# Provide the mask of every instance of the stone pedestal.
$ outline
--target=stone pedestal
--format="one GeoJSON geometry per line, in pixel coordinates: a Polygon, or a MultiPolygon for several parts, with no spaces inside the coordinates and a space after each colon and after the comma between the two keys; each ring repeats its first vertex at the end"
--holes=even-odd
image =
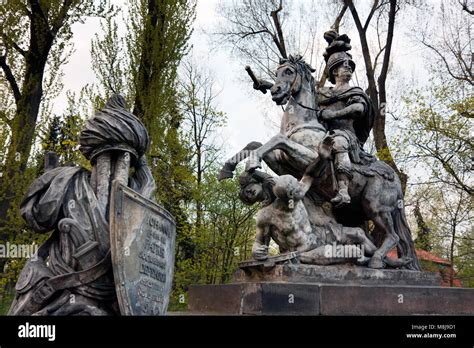
{"type": "Polygon", "coordinates": [[[266,267],[264,265],[248,267],[236,272],[233,283],[224,285],[201,285],[191,286],[189,293],[189,309],[191,313],[226,315],[470,315],[474,314],[474,289],[458,288],[449,288],[437,286],[440,282],[439,275],[432,273],[401,270],[376,270],[354,266],[318,266],[286,264],[266,267]]]}

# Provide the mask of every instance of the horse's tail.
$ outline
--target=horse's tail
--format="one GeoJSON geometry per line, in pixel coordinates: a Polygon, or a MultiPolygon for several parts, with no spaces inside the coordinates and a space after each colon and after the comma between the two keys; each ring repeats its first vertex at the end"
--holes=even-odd
{"type": "Polygon", "coordinates": [[[392,217],[396,234],[399,236],[399,241],[397,245],[397,253],[399,258],[406,257],[411,258],[412,262],[405,267],[412,270],[422,271],[417,257],[414,243],[412,237],[410,229],[408,225],[405,213],[403,206],[398,206],[392,213],[392,217]]]}

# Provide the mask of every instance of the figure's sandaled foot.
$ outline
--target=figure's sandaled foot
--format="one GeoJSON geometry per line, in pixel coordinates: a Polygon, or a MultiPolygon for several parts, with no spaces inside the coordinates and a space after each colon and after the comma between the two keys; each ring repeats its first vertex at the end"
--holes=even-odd
{"type": "Polygon", "coordinates": [[[219,173],[218,178],[219,181],[221,181],[225,179],[229,179],[233,178],[233,171],[235,170],[235,166],[229,165],[231,164],[226,163],[222,168],[219,173]]]}
{"type": "Polygon", "coordinates": [[[384,267],[384,263],[381,257],[379,256],[373,256],[370,260],[368,264],[369,269],[370,268],[377,269],[383,269],[384,267]]]}

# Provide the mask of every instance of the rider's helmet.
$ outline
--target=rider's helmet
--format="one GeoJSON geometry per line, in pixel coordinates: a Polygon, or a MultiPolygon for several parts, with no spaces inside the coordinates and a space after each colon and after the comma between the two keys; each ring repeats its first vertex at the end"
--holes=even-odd
{"type": "Polygon", "coordinates": [[[332,29],[324,33],[324,37],[328,44],[325,51],[323,55],[328,67],[328,73],[330,82],[334,84],[335,82],[333,72],[335,68],[345,61],[347,61],[351,67],[353,72],[355,69],[355,64],[351,56],[347,51],[351,50],[350,39],[346,34],[339,35],[338,32],[332,29]]]}
{"type": "Polygon", "coordinates": [[[351,67],[352,71],[354,71],[356,66],[353,60],[352,61],[352,56],[346,52],[336,52],[331,55],[330,56],[327,62],[329,78],[329,81],[334,84],[335,82],[333,72],[335,68],[345,61],[349,61],[348,62],[351,67]]]}

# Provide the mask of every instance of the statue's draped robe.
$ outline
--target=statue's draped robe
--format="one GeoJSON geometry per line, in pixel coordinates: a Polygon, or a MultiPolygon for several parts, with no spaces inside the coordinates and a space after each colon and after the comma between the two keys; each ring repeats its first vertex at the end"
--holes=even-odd
{"type": "MultiPolygon", "coordinates": [[[[24,200],[21,205],[21,214],[26,221],[36,232],[43,233],[53,231],[48,242],[48,253],[47,266],[52,276],[56,276],[81,271],[94,265],[91,255],[95,256],[95,260],[103,259],[106,255],[110,248],[109,227],[105,212],[105,208],[100,206],[90,183],[90,172],[82,167],[58,167],[47,172],[35,180],[28,191],[24,200]],[[67,221],[77,229],[61,230],[61,221],[67,221]],[[93,249],[88,255],[81,255],[81,250],[88,249],[89,245],[93,249]]],[[[92,282],[68,289],[57,294],[39,311],[29,314],[54,315],[87,314],[97,315],[118,314],[112,268],[110,266],[107,272],[92,282]],[[67,307],[62,305],[68,303],[67,307]]],[[[150,171],[146,165],[138,169],[128,182],[130,187],[149,198],[154,188],[150,171]]],[[[17,293],[20,288],[34,287],[39,280],[33,275],[28,284],[20,281],[17,285],[17,293]]],[[[11,311],[15,311],[15,302],[11,311]]]]}
{"type": "MultiPolygon", "coordinates": [[[[363,157],[362,163],[366,163],[363,159],[370,157],[362,148],[362,147],[368,138],[371,128],[372,129],[375,115],[374,114],[373,105],[369,97],[365,94],[361,88],[357,87],[352,87],[342,92],[337,92],[332,88],[320,88],[318,96],[318,104],[323,108],[338,102],[343,102],[345,106],[348,106],[355,103],[359,103],[363,105],[364,109],[362,113],[362,117],[355,119],[353,124],[354,130],[350,130],[342,128],[333,129],[329,127],[328,131],[332,131],[347,139],[350,147],[349,152],[352,163],[361,163],[361,156],[363,157]]],[[[369,162],[373,160],[370,158],[369,162]]]]}
{"type": "MultiPolygon", "coordinates": [[[[47,172],[36,180],[31,186],[21,206],[21,215],[36,232],[47,232],[53,230],[49,243],[49,257],[47,261],[48,267],[54,276],[80,271],[91,266],[90,260],[84,259],[91,255],[81,256],[77,251],[85,248],[88,244],[94,246],[92,252],[97,260],[104,258],[110,248],[110,244],[108,235],[109,227],[103,210],[99,205],[95,194],[90,184],[90,172],[80,167],[58,167],[47,172]],[[72,219],[74,225],[80,228],[80,233],[76,230],[67,231],[59,229],[58,224],[64,219],[72,219]]],[[[114,314],[116,298],[113,280],[112,268],[107,273],[90,283],[79,286],[64,292],[66,296],[57,296],[37,314],[114,314]],[[72,305],[61,307],[65,303],[73,299],[72,305]]]]}
{"type": "MultiPolygon", "coordinates": [[[[98,201],[94,189],[91,185],[91,173],[82,167],[60,167],[48,171],[32,183],[20,208],[21,214],[28,224],[39,234],[53,231],[48,241],[39,248],[37,260],[29,260],[23,269],[16,286],[17,294],[9,314],[67,315],[72,314],[117,314],[118,309],[112,269],[110,263],[110,243],[108,219],[108,207],[98,201]]],[[[103,158],[116,154],[127,152],[131,155],[131,165],[134,169],[132,177],[128,177],[128,186],[147,198],[151,198],[155,189],[155,184],[144,155],[149,147],[149,138],[146,128],[140,120],[126,109],[124,97],[115,94],[108,101],[104,108],[87,121],[81,132],[80,141],[80,150],[93,166],[108,162],[103,158]]],[[[110,175],[99,179],[110,181],[115,177],[113,162],[110,175]]],[[[107,202],[111,197],[107,194],[107,202]]]]}

